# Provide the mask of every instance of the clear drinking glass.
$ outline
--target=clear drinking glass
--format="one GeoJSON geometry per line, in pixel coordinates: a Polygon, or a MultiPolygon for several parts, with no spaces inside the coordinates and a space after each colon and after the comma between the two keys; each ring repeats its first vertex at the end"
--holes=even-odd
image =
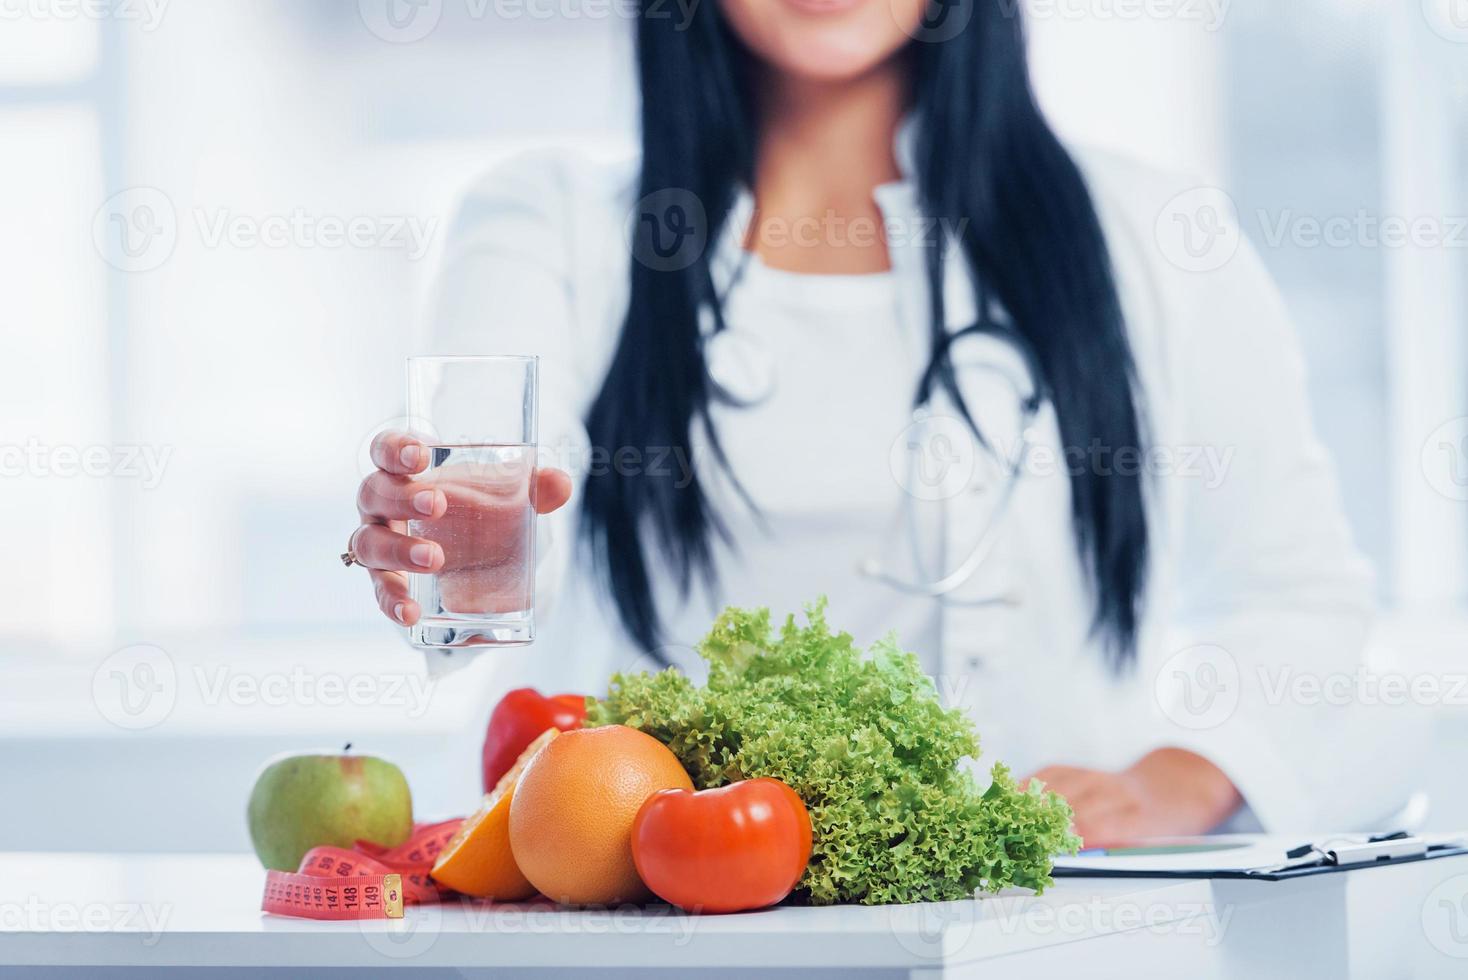
{"type": "Polygon", "coordinates": [[[449,500],[446,514],[437,520],[409,521],[409,534],[437,542],[445,553],[445,564],[437,574],[410,574],[412,596],[422,607],[421,619],[411,629],[411,640],[419,646],[452,648],[487,645],[524,645],[534,640],[535,508],[533,475],[536,463],[538,359],[532,356],[426,356],[407,359],[407,408],[412,428],[428,449],[430,466],[417,478],[437,486],[449,500]]]}

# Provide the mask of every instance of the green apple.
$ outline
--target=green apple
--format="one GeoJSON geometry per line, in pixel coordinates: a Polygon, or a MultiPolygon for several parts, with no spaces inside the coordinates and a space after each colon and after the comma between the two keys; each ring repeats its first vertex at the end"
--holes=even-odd
{"type": "Polygon", "coordinates": [[[313,754],[280,757],[268,763],[255,782],[248,804],[248,825],[254,849],[265,868],[288,871],[297,871],[302,856],[314,846],[331,845],[350,848],[360,839],[391,847],[406,841],[412,831],[412,806],[408,783],[398,766],[372,756],[313,754]]]}

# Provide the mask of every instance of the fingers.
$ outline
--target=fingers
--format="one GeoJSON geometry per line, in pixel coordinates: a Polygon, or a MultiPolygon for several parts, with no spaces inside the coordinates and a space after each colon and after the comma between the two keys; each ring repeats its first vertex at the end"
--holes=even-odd
{"type": "MultiPolygon", "coordinates": [[[[411,478],[428,467],[428,451],[421,441],[408,433],[390,432],[375,437],[370,451],[378,471],[364,479],[358,491],[358,508],[364,523],[353,536],[350,547],[362,564],[369,568],[378,606],[386,616],[403,627],[416,624],[423,614],[420,605],[410,598],[407,572],[446,575],[444,549],[436,542],[402,533],[406,521],[444,519],[450,510],[450,500],[444,488],[411,478]]],[[[562,508],[574,492],[571,476],[559,469],[536,470],[533,494],[536,513],[545,514],[562,508]]],[[[451,480],[444,482],[450,488],[455,486],[451,480]]],[[[458,518],[449,517],[449,525],[458,518]]]]}
{"type": "Polygon", "coordinates": [[[1032,782],[1043,783],[1045,791],[1061,796],[1072,809],[1074,832],[1090,845],[1094,831],[1089,825],[1087,819],[1089,812],[1088,802],[1096,785],[1096,772],[1069,766],[1052,766],[1041,769],[1021,784],[1028,790],[1032,782]]]}
{"type": "Polygon", "coordinates": [[[417,622],[421,614],[421,606],[409,597],[408,581],[403,573],[379,570],[372,570],[370,574],[373,582],[377,602],[382,612],[395,622],[404,626],[411,626],[417,622]]]}
{"type": "Polygon", "coordinates": [[[428,465],[428,451],[421,441],[410,433],[398,431],[389,431],[378,434],[373,440],[370,451],[371,459],[377,468],[388,473],[403,475],[412,475],[420,472],[428,465]]]}
{"type": "MultiPolygon", "coordinates": [[[[358,507],[362,517],[377,520],[440,519],[448,509],[448,501],[443,491],[432,484],[413,480],[403,473],[390,468],[388,460],[375,441],[373,451],[374,460],[382,469],[369,475],[359,487],[358,507]]],[[[555,469],[536,470],[534,499],[537,514],[548,514],[563,507],[570,499],[573,489],[571,477],[563,471],[555,469]]]]}
{"type": "Polygon", "coordinates": [[[435,542],[402,534],[384,525],[371,524],[360,527],[353,537],[352,548],[360,563],[371,569],[431,573],[441,569],[445,561],[443,549],[435,542]]]}
{"type": "Polygon", "coordinates": [[[536,513],[547,514],[559,509],[568,502],[572,493],[572,481],[570,475],[558,469],[547,468],[536,471],[535,477],[536,481],[534,500],[536,513]]]}
{"type": "Polygon", "coordinates": [[[434,519],[441,517],[448,510],[448,502],[443,492],[430,484],[412,480],[406,476],[377,471],[365,478],[359,488],[358,507],[363,518],[378,520],[411,520],[434,519]]]}
{"type": "Polygon", "coordinates": [[[1048,789],[1063,773],[1070,771],[1067,767],[1049,766],[1041,769],[1021,781],[1021,786],[1027,788],[1032,781],[1042,782],[1048,789]]]}
{"type": "Polygon", "coordinates": [[[1073,803],[1072,797],[1084,792],[1094,781],[1097,774],[1091,771],[1068,766],[1051,766],[1040,770],[1022,783],[1027,789],[1030,781],[1039,781],[1047,791],[1056,793],[1073,803]]]}
{"type": "Polygon", "coordinates": [[[1115,847],[1134,843],[1149,836],[1143,819],[1133,802],[1125,799],[1093,797],[1075,808],[1074,830],[1087,847],[1115,847]]]}
{"type": "Polygon", "coordinates": [[[1140,799],[1129,782],[1118,774],[1067,766],[1052,766],[1038,771],[1031,779],[1044,783],[1046,790],[1057,794],[1064,798],[1073,811],[1073,829],[1088,847],[1117,846],[1147,836],[1140,799]]]}

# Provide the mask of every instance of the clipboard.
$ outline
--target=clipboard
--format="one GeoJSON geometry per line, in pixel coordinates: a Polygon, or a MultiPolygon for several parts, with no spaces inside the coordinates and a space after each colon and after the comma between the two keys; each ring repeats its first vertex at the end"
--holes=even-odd
{"type": "Polygon", "coordinates": [[[1133,847],[1084,850],[1077,855],[1057,857],[1051,874],[1056,878],[1114,878],[1223,879],[1272,881],[1398,865],[1468,855],[1468,838],[1458,835],[1431,837],[1400,832],[1370,836],[1344,835],[1291,845],[1285,839],[1244,835],[1195,838],[1179,838],[1150,842],[1133,847]]]}

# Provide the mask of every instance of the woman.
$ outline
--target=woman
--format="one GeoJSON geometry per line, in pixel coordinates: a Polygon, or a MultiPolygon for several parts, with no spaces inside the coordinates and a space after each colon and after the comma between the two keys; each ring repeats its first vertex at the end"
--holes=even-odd
{"type": "MultiPolygon", "coordinates": [[[[1390,793],[1334,779],[1363,737],[1348,712],[1279,698],[1279,671],[1348,673],[1361,653],[1370,579],[1349,541],[1333,482],[1308,422],[1300,359],[1280,303],[1257,259],[1246,250],[1214,272],[1186,273],[1158,251],[1153,226],[1167,201],[1189,186],[1062,148],[1041,117],[1029,87],[1021,26],[1010,4],[925,5],[925,0],[720,0],[680,21],[649,0],[638,27],[643,153],[623,166],[542,153],[505,164],[470,192],[450,246],[433,322],[437,351],[538,353],[542,359],[542,438],[564,463],[539,471],[538,506],[552,542],[537,584],[545,622],[533,661],[557,678],[600,688],[630,647],[690,668],[689,649],[724,603],[787,609],[827,593],[831,620],[866,642],[892,630],[924,659],[946,697],[973,713],[989,755],[1035,775],[1073,803],[1078,831],[1091,844],[1213,830],[1246,805],[1267,828],[1291,831],[1362,823],[1391,809],[1390,793]],[[974,460],[1005,459],[1024,433],[1030,450],[1013,485],[974,460]],[[974,574],[930,589],[985,540],[974,574]],[[906,563],[914,547],[940,560],[906,563]]],[[[442,517],[447,503],[421,476],[426,454],[410,435],[379,437],[351,548],[371,572],[382,611],[403,626],[419,618],[402,573],[442,567],[438,545],[405,536],[405,519],[442,517]]]]}

